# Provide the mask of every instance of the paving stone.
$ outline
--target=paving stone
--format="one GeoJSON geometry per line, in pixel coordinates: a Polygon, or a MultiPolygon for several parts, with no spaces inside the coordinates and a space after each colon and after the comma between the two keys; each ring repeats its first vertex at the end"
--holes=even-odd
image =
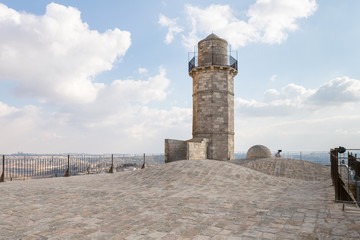
{"type": "Polygon", "coordinates": [[[130,172],[121,172],[113,174],[88,175],[63,178],[41,179],[0,183],[0,190],[2,201],[0,201],[0,239],[161,239],[165,240],[186,239],[360,239],[360,212],[350,205],[343,212],[342,205],[334,202],[334,191],[330,177],[330,168],[323,166],[312,166],[308,169],[319,170],[317,178],[313,173],[298,173],[295,178],[271,176],[271,171],[261,166],[263,172],[238,164],[206,160],[181,161],[130,172]]]}
{"type": "Polygon", "coordinates": [[[199,235],[195,237],[194,236],[193,240],[208,240],[211,238],[208,236],[199,235]]]}

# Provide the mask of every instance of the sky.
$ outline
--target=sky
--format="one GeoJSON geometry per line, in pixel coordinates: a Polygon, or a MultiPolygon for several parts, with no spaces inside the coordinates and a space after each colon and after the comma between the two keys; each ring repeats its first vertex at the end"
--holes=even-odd
{"type": "Polygon", "coordinates": [[[327,151],[333,147],[360,148],[360,70],[359,66],[360,46],[360,0],[282,0],[204,1],[198,0],[186,1],[178,0],[128,1],[62,0],[54,1],[0,0],[0,154],[19,153],[164,153],[164,138],[188,140],[192,138],[192,80],[188,73],[188,53],[193,51],[198,41],[213,33],[225,39],[238,54],[238,73],[234,80],[235,106],[235,152],[245,152],[253,145],[263,144],[273,151],[327,151]]]}

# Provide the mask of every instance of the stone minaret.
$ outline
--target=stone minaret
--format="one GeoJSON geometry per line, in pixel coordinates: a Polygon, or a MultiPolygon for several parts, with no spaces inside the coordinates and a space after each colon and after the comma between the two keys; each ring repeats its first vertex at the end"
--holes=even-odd
{"type": "Polygon", "coordinates": [[[206,138],[209,140],[207,154],[208,159],[225,160],[234,159],[234,77],[237,73],[237,61],[229,55],[227,50],[228,46],[227,42],[214,34],[210,35],[198,43],[198,63],[196,67],[195,60],[189,63],[189,74],[193,79],[193,131],[192,129],[193,138],[206,138]]]}

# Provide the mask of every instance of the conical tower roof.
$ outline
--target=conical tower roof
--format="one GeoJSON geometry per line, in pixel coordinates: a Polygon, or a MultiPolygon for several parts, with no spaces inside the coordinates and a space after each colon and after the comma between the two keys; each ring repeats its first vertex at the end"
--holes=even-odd
{"type": "Polygon", "coordinates": [[[212,33],[205,38],[206,39],[208,40],[213,39],[222,39],[216,35],[217,34],[212,33]]]}
{"type": "Polygon", "coordinates": [[[200,43],[204,41],[218,40],[223,41],[227,43],[227,41],[217,36],[216,34],[212,33],[205,38],[198,43],[200,43]]]}

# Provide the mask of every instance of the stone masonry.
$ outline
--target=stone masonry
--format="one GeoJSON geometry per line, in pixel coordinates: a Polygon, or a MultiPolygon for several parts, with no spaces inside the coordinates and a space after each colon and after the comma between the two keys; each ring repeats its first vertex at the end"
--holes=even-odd
{"type": "Polygon", "coordinates": [[[207,154],[208,148],[208,142],[209,140],[205,138],[194,138],[192,139],[187,141],[187,159],[191,160],[202,159],[207,159],[208,153],[207,154]]]}
{"type": "Polygon", "coordinates": [[[165,163],[181,160],[184,160],[188,158],[186,158],[187,150],[187,146],[186,141],[170,139],[165,139],[165,163]]]}
{"type": "Polygon", "coordinates": [[[170,162],[178,160],[186,160],[178,158],[186,155],[186,159],[203,159],[226,160],[234,159],[234,78],[238,71],[228,63],[229,56],[227,51],[228,47],[228,43],[214,34],[210,34],[209,36],[198,43],[198,64],[193,67],[188,74],[193,78],[193,127],[192,131],[193,139],[187,141],[183,141],[168,139],[165,140],[165,162],[170,162]]]}
{"type": "Polygon", "coordinates": [[[266,160],[269,164],[256,164],[258,160],[249,168],[244,165],[239,165],[229,162],[202,160],[179,161],[168,164],[162,164],[131,172],[118,172],[114,174],[93,174],[63,178],[50,178],[0,183],[1,200],[0,205],[0,240],[24,239],[80,239],[153,240],[157,239],[168,240],[192,239],[197,240],[224,239],[229,240],[244,239],[333,239],[360,240],[360,210],[353,205],[336,203],[329,167],[318,165],[303,161],[277,158],[273,164],[271,159],[266,160]],[[278,165],[282,166],[279,177],[274,176],[278,165]],[[293,177],[296,172],[296,179],[286,177],[293,177]]]}
{"type": "Polygon", "coordinates": [[[208,143],[208,139],[204,138],[196,138],[186,141],[177,140],[171,139],[165,139],[165,163],[181,160],[190,160],[203,159],[207,159],[208,143]]]}
{"type": "Polygon", "coordinates": [[[234,158],[234,78],[237,73],[235,69],[229,66],[227,61],[228,57],[227,52],[227,42],[213,34],[212,34],[198,43],[198,67],[193,68],[189,74],[193,79],[193,138],[205,138],[209,139],[208,159],[227,160],[234,158]]]}

